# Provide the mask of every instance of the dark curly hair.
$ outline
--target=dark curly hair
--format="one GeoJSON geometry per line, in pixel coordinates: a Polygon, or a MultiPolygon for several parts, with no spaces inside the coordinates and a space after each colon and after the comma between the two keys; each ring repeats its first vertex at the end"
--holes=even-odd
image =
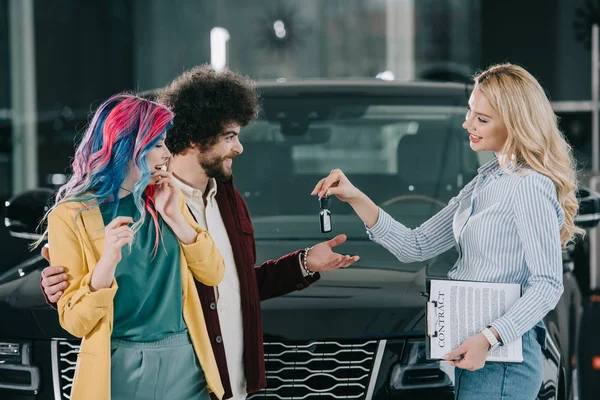
{"type": "Polygon", "coordinates": [[[168,132],[166,143],[170,151],[175,155],[180,154],[194,144],[205,150],[216,144],[224,128],[229,124],[236,123],[243,127],[247,125],[257,117],[260,105],[259,96],[254,82],[246,76],[227,70],[216,72],[209,64],[203,64],[195,67],[185,72],[174,80],[157,94],[156,101],[167,106],[174,112],[175,116],[173,121],[174,125],[168,132]]]}

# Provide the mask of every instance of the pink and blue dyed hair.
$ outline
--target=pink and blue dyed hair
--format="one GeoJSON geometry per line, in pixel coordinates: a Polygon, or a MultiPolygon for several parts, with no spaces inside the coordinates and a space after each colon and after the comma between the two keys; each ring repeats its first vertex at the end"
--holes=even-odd
{"type": "Polygon", "coordinates": [[[59,189],[56,198],[56,204],[75,201],[88,202],[90,208],[112,200],[112,218],[116,217],[120,189],[127,175],[129,163],[132,161],[140,172],[140,179],[134,184],[132,194],[141,217],[133,224],[134,231],[143,224],[147,212],[152,216],[157,232],[157,247],[159,227],[157,215],[152,203],[153,187],[149,185],[151,178],[151,173],[146,160],[147,153],[155,147],[172,125],[173,113],[166,107],[134,95],[126,94],[118,94],[105,101],[98,109],[90,122],[76,151],[72,164],[73,173],[69,181],[59,189]]]}

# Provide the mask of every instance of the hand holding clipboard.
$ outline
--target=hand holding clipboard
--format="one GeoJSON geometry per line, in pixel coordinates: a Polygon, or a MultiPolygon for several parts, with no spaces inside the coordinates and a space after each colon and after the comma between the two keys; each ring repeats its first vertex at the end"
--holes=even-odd
{"type": "MultiPolygon", "coordinates": [[[[456,349],[465,341],[478,333],[492,322],[504,314],[521,297],[521,286],[517,284],[495,283],[433,279],[427,281],[428,299],[426,307],[426,350],[428,359],[443,359],[445,355],[456,349]]],[[[495,349],[488,354],[487,361],[512,362],[523,362],[522,341],[520,339],[510,343],[506,344],[495,349]]]]}

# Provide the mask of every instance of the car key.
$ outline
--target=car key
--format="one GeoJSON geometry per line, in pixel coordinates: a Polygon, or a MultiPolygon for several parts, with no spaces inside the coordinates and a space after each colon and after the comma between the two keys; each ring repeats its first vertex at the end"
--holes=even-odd
{"type": "Polygon", "coordinates": [[[320,202],[320,208],[321,210],[319,214],[320,220],[320,227],[322,233],[327,233],[332,231],[331,214],[329,210],[331,203],[331,199],[328,197],[323,197],[319,200],[320,202]]]}

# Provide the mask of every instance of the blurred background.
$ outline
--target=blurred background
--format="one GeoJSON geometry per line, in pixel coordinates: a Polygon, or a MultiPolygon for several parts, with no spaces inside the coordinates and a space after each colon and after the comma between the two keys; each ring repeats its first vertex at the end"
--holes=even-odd
{"type": "MultiPolygon", "coordinates": [[[[258,80],[321,78],[414,80],[419,79],[467,81],[478,70],[495,63],[510,62],[522,65],[535,75],[546,89],[553,102],[568,102],[570,111],[561,115],[561,125],[575,149],[581,169],[589,168],[591,154],[590,113],[584,106],[591,96],[590,31],[592,21],[599,21],[599,1],[564,0],[193,0],[0,0],[0,192],[1,206],[13,195],[31,187],[61,185],[77,133],[81,131],[91,110],[111,94],[128,89],[143,91],[161,87],[186,69],[201,63],[226,63],[230,68],[258,80]]],[[[0,241],[7,266],[25,258],[27,242],[9,237],[3,225],[0,229],[0,241]]]]}

